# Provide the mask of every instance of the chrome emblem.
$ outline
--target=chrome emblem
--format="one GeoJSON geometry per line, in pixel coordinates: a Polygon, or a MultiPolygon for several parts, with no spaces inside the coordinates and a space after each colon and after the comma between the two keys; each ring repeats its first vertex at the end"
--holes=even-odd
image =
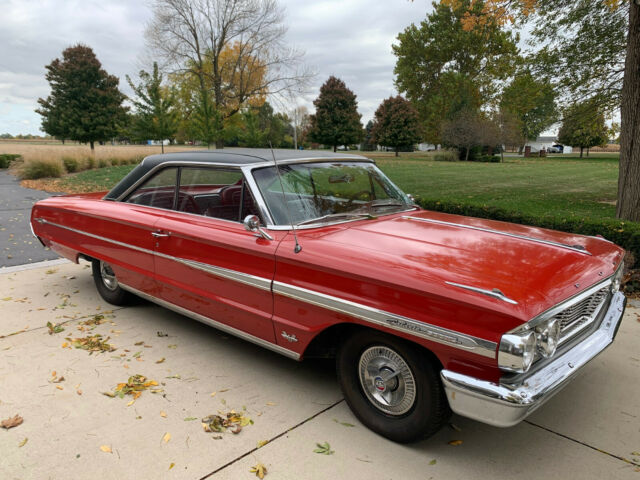
{"type": "Polygon", "coordinates": [[[287,334],[286,331],[282,331],[281,336],[285,339],[290,342],[297,342],[298,340],[295,334],[287,334]]]}

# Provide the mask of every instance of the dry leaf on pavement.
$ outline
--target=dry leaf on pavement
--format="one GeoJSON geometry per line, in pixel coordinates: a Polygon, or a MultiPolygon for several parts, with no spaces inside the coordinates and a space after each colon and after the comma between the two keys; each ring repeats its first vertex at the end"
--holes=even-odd
{"type": "Polygon", "coordinates": [[[449,441],[448,444],[454,446],[458,446],[462,444],[464,442],[461,440],[451,440],[453,441],[449,441]]]}
{"type": "Polygon", "coordinates": [[[7,429],[13,428],[18,426],[23,423],[23,418],[17,414],[13,417],[11,417],[1,421],[0,423],[0,427],[7,429]]]}
{"type": "Polygon", "coordinates": [[[163,441],[163,443],[167,443],[171,438],[171,437],[170,433],[166,432],[162,439],[163,441]]]}
{"type": "Polygon", "coordinates": [[[163,411],[161,411],[160,414],[161,417],[165,418],[167,417],[167,413],[163,411]]]}
{"type": "Polygon", "coordinates": [[[18,445],[19,448],[23,447],[27,442],[28,441],[28,437],[25,437],[18,445]]]}
{"type": "Polygon", "coordinates": [[[100,450],[106,453],[112,453],[112,450],[110,446],[106,445],[102,445],[100,448],[100,450]]]}
{"type": "Polygon", "coordinates": [[[262,463],[258,463],[250,469],[250,473],[255,473],[255,475],[262,480],[267,473],[267,469],[262,463]]]}
{"type": "Polygon", "coordinates": [[[317,448],[312,451],[315,453],[326,455],[331,455],[335,452],[332,449],[331,451],[330,444],[327,442],[322,443],[324,444],[316,443],[317,448]]]}

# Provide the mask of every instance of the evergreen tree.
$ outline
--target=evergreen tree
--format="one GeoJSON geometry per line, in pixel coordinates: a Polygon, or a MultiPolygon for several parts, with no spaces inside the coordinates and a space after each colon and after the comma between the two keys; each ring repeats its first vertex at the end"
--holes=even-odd
{"type": "Polygon", "coordinates": [[[119,124],[124,121],[126,109],[122,104],[126,96],[118,90],[119,79],[115,76],[110,75],[104,70],[90,47],[79,44],[63,50],[62,59],[56,59],[46,66],[47,71],[46,78],[51,87],[51,94],[45,99],[39,98],[38,103],[42,106],[35,111],[43,117],[43,130],[53,136],[89,143],[93,152],[95,141],[103,141],[114,137],[118,132],[119,124]]]}
{"type": "Polygon", "coordinates": [[[172,138],[176,133],[178,126],[178,112],[175,106],[176,101],[174,92],[162,86],[163,77],[159,72],[157,63],[154,62],[152,75],[142,69],[139,73],[141,84],[135,85],[129,76],[126,77],[137,98],[132,100],[136,110],[132,120],[132,129],[136,138],[144,138],[161,141],[162,150],[164,154],[164,140],[172,138]]]}
{"type": "Polygon", "coordinates": [[[420,124],[417,112],[410,102],[398,95],[384,100],[375,112],[375,121],[373,125],[372,132],[373,139],[375,143],[385,146],[389,146],[394,148],[396,158],[398,155],[399,147],[407,147],[419,142],[421,137],[420,124]]]}
{"type": "Polygon", "coordinates": [[[363,135],[363,127],[360,120],[361,116],[357,111],[356,95],[347,87],[343,81],[331,75],[320,89],[320,94],[314,102],[316,113],[310,116],[311,126],[309,133],[310,140],[318,143],[333,146],[334,153],[339,145],[346,145],[359,142],[363,135]]]}

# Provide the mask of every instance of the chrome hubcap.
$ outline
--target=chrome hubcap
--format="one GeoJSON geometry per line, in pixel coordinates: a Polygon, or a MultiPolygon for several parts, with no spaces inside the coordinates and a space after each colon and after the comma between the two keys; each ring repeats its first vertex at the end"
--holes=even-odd
{"type": "Polygon", "coordinates": [[[102,281],[106,288],[114,292],[118,287],[118,282],[114,273],[110,265],[106,263],[101,261],[100,264],[100,270],[102,281]]]}
{"type": "Polygon", "coordinates": [[[364,351],[360,357],[359,366],[359,377],[360,383],[368,399],[376,408],[389,415],[402,415],[411,409],[416,399],[416,391],[415,380],[409,367],[402,357],[389,348],[382,346],[375,346],[364,351]]]}

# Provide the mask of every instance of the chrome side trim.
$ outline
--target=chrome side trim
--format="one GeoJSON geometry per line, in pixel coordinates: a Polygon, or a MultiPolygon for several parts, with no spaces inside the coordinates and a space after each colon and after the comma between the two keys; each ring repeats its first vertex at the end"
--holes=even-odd
{"type": "Polygon", "coordinates": [[[622,319],[627,299],[618,291],[614,296],[599,329],[549,364],[525,379],[519,385],[498,384],[447,370],[442,370],[441,375],[450,407],[456,413],[497,427],[508,427],[520,422],[568,384],[588,362],[592,360],[612,343],[622,319]]]}
{"type": "Polygon", "coordinates": [[[557,242],[537,238],[524,235],[516,234],[480,227],[456,223],[410,216],[402,216],[403,219],[418,221],[435,224],[449,226],[464,228],[479,231],[511,237],[557,247],[588,255],[593,255],[582,246],[578,245],[569,245],[557,242]]]}
{"type": "Polygon", "coordinates": [[[495,358],[497,343],[421,322],[412,319],[332,296],[276,281],[272,285],[274,293],[298,300],[364,320],[368,322],[439,343],[452,346],[490,358],[495,358]]]}
{"type": "Polygon", "coordinates": [[[187,259],[179,258],[114,240],[41,219],[45,223],[120,246],[163,258],[181,263],[190,267],[224,278],[292,298],[308,303],[359,318],[368,322],[439,343],[469,351],[490,358],[496,358],[497,343],[421,322],[412,319],[332,296],[277,281],[215,266],[187,259]]]}
{"type": "Polygon", "coordinates": [[[183,315],[238,337],[296,360],[300,360],[300,354],[270,342],[261,338],[257,337],[235,328],[174,304],[158,298],[129,286],[124,284],[120,283],[120,287],[145,299],[183,315]]]}
{"type": "Polygon", "coordinates": [[[501,291],[497,289],[489,290],[453,282],[445,281],[446,284],[460,288],[472,291],[494,298],[498,299],[511,304],[517,305],[518,302],[504,295],[501,291]]]}
{"type": "Polygon", "coordinates": [[[271,281],[272,280],[244,273],[191,260],[174,257],[169,257],[171,259],[195,269],[197,269],[223,278],[228,279],[266,291],[271,291],[271,281]]]}

